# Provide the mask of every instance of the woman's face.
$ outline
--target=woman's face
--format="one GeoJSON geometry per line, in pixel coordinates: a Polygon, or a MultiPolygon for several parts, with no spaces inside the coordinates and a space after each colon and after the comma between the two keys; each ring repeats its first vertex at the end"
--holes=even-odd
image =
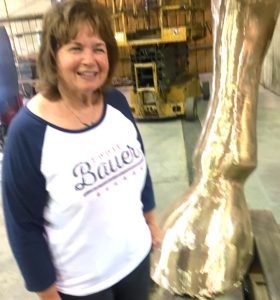
{"type": "Polygon", "coordinates": [[[75,94],[87,94],[97,90],[103,86],[107,79],[109,68],[109,64],[107,50],[105,42],[97,35],[96,35],[88,24],[81,24],[76,37],[68,43],[59,48],[56,55],[56,59],[58,75],[58,81],[60,88],[75,94]]]}

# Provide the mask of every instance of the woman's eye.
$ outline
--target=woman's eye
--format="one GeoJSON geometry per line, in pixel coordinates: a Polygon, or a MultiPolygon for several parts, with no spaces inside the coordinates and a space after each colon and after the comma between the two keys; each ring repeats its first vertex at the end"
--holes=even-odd
{"type": "Polygon", "coordinates": [[[104,48],[95,48],[94,51],[98,53],[105,53],[106,51],[106,49],[104,48]]]}
{"type": "Polygon", "coordinates": [[[69,50],[72,52],[74,52],[81,51],[81,47],[71,47],[69,50]]]}

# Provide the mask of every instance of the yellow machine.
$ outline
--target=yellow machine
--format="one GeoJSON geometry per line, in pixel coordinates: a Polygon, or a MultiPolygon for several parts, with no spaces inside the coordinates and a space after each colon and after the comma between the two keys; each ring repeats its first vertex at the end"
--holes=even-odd
{"type": "Polygon", "coordinates": [[[131,74],[133,85],[130,95],[130,105],[135,119],[154,119],[180,116],[184,116],[189,120],[197,119],[197,97],[201,95],[201,91],[198,74],[188,74],[188,43],[205,37],[204,14],[204,2],[199,0],[182,0],[176,1],[160,0],[156,1],[148,0],[134,0],[125,2],[121,0],[112,3],[115,36],[119,46],[129,48],[131,64],[131,74]]]}

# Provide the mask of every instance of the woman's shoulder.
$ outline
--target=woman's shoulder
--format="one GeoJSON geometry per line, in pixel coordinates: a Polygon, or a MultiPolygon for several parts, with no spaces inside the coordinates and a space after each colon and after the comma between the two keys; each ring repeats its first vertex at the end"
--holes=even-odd
{"type": "Polygon", "coordinates": [[[44,97],[39,93],[38,93],[27,102],[26,106],[30,112],[31,110],[31,112],[36,115],[40,115],[40,108],[41,104],[44,100],[44,97]]]}
{"type": "Polygon", "coordinates": [[[33,102],[35,103],[34,99],[36,99],[36,95],[35,97],[29,100],[25,106],[21,107],[21,108],[15,116],[12,121],[8,129],[8,137],[13,136],[14,138],[22,140],[23,139],[27,139],[28,137],[33,138],[34,136],[39,134],[39,135],[43,134],[45,129],[46,125],[34,112],[32,108],[33,102]]]}
{"type": "Polygon", "coordinates": [[[123,93],[119,90],[113,87],[105,91],[105,102],[121,112],[122,113],[128,118],[132,120],[133,120],[133,118],[129,105],[128,101],[123,93]]]}
{"type": "Polygon", "coordinates": [[[125,96],[121,91],[114,87],[109,87],[105,92],[105,99],[107,103],[116,105],[120,104],[124,104],[124,103],[128,105],[128,103],[125,96]]]}

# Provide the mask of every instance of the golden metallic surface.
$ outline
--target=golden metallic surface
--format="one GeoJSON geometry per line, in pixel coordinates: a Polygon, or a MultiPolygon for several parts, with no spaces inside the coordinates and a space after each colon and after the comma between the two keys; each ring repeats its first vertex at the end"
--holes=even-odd
{"type": "Polygon", "coordinates": [[[157,284],[175,294],[188,295],[201,299],[223,293],[239,284],[247,271],[253,256],[253,238],[249,213],[244,195],[244,182],[257,165],[256,133],[256,116],[258,87],[262,62],[272,36],[279,10],[280,0],[212,0],[212,10],[214,21],[214,65],[212,92],[207,115],[194,155],[194,164],[196,172],[195,180],[184,196],[167,213],[163,226],[164,236],[161,246],[153,252],[151,277],[157,284]]]}

